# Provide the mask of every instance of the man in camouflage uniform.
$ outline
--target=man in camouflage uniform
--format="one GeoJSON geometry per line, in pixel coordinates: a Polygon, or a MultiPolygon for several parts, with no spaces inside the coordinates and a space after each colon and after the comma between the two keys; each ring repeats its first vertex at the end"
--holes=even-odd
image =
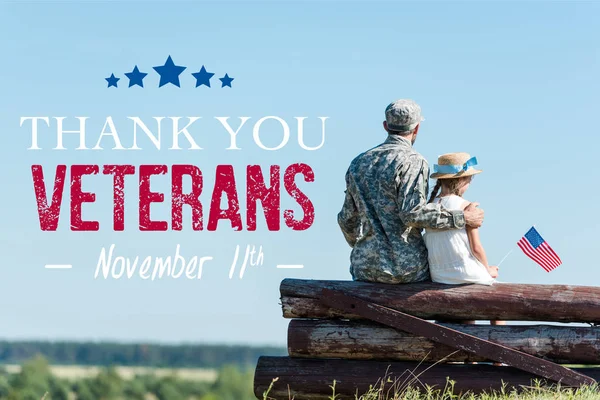
{"type": "Polygon", "coordinates": [[[385,113],[386,119],[383,124],[388,136],[384,143],[356,157],[352,162],[346,174],[346,193],[343,207],[338,216],[338,221],[347,242],[352,247],[350,271],[354,280],[390,283],[404,283],[430,280],[426,247],[420,232],[423,228],[446,229],[459,229],[467,226],[480,227],[483,221],[483,212],[474,202],[463,211],[449,211],[437,204],[427,203],[429,167],[426,161],[413,147],[422,119],[420,106],[411,100],[398,100],[387,107],[385,113]]]}

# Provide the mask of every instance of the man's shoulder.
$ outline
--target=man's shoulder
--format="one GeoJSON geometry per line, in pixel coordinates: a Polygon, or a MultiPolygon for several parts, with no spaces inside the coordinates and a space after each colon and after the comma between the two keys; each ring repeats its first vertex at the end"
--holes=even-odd
{"type": "Polygon", "coordinates": [[[397,166],[404,164],[417,165],[421,166],[422,165],[428,166],[427,160],[418,152],[413,147],[407,148],[395,146],[391,147],[386,143],[382,143],[357,155],[351,162],[350,165],[349,170],[354,170],[359,169],[363,166],[368,166],[372,165],[375,159],[384,158],[390,159],[397,166]]]}
{"type": "Polygon", "coordinates": [[[364,162],[369,160],[369,161],[376,157],[375,153],[376,149],[380,146],[376,146],[359,154],[352,160],[350,164],[350,168],[356,167],[364,162]]]}
{"type": "Polygon", "coordinates": [[[418,152],[414,148],[410,148],[400,152],[396,154],[396,157],[395,157],[398,168],[402,169],[414,167],[419,167],[423,166],[428,167],[427,160],[418,152]]]}
{"type": "Polygon", "coordinates": [[[418,165],[424,164],[428,166],[427,160],[422,155],[416,151],[411,149],[409,150],[397,150],[399,149],[387,150],[383,149],[378,146],[368,150],[358,155],[351,161],[350,166],[351,169],[359,168],[362,165],[372,165],[375,160],[385,158],[397,165],[405,164],[418,165]]]}
{"type": "Polygon", "coordinates": [[[428,167],[428,163],[427,161],[422,155],[412,148],[407,158],[409,162],[417,164],[423,164],[428,167]]]}

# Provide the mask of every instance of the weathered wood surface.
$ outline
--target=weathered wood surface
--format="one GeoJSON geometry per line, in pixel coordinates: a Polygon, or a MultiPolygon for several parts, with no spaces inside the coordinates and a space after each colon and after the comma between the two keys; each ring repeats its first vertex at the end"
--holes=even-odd
{"type": "Polygon", "coordinates": [[[555,363],[532,356],[502,345],[487,341],[422,319],[375,303],[351,296],[340,290],[322,289],[321,302],[330,307],[348,312],[352,312],[361,317],[398,329],[422,336],[439,343],[493,360],[545,378],[571,386],[596,384],[595,380],[555,363]]]}
{"type": "MultiPolygon", "coordinates": [[[[502,382],[506,382],[510,387],[530,386],[533,380],[539,377],[510,367],[495,367],[491,365],[463,365],[439,364],[425,371],[432,364],[420,364],[413,362],[394,362],[332,359],[326,360],[279,357],[261,357],[258,362],[254,379],[254,393],[260,400],[274,378],[278,378],[269,394],[269,399],[286,400],[293,398],[297,400],[309,399],[314,400],[328,399],[332,392],[329,386],[336,380],[336,392],[342,396],[338,399],[355,399],[354,393],[364,394],[371,385],[375,385],[385,377],[396,383],[396,388],[407,384],[413,375],[418,375],[422,372],[417,381],[413,381],[413,386],[429,385],[441,389],[445,388],[447,376],[455,381],[455,393],[470,391],[477,393],[485,391],[502,389],[502,382]],[[292,395],[288,395],[288,386],[292,395]]],[[[575,370],[593,378],[600,379],[600,369],[588,368],[575,370]]],[[[387,389],[394,384],[388,384],[387,389]]]]}
{"type": "Polygon", "coordinates": [[[425,319],[452,319],[540,321],[571,322],[589,322],[600,323],[600,287],[555,285],[496,284],[492,286],[478,285],[447,285],[432,283],[418,283],[393,285],[348,281],[335,281],[284,279],[280,287],[283,315],[287,318],[357,318],[352,313],[338,312],[322,304],[319,300],[323,288],[339,290],[363,299],[376,301],[382,305],[425,319]]]}
{"type": "MultiPolygon", "coordinates": [[[[367,321],[319,320],[292,319],[288,328],[288,352],[291,357],[365,359],[436,362],[453,353],[446,361],[484,361],[485,357],[481,357],[462,351],[456,352],[454,348],[412,334],[379,324],[367,321]]],[[[558,363],[571,364],[589,364],[600,365],[600,327],[583,327],[540,325],[526,326],[520,325],[504,326],[444,324],[444,326],[536,356],[558,363]]]]}

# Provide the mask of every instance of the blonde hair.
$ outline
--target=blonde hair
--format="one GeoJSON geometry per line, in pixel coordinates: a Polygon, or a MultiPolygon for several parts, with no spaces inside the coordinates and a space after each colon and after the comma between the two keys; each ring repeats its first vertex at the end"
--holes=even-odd
{"type": "Polygon", "coordinates": [[[460,195],[459,193],[460,189],[464,186],[466,182],[471,180],[473,176],[469,176],[465,177],[453,178],[441,179],[437,179],[436,184],[433,189],[430,197],[428,203],[432,203],[434,199],[439,195],[440,189],[444,188],[450,193],[456,195],[460,195]]]}

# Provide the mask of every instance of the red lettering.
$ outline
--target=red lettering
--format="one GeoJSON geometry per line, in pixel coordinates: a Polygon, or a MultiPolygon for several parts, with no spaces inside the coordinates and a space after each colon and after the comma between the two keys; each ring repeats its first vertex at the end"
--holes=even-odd
{"type": "Polygon", "coordinates": [[[66,172],[66,165],[57,165],[51,204],[49,207],[47,201],[46,189],[44,181],[43,170],[42,165],[32,165],[32,174],[38,210],[41,231],[56,231],[58,223],[66,172]]]}
{"type": "Polygon", "coordinates": [[[166,174],[168,169],[166,165],[141,165],[139,171],[140,171],[139,182],[139,227],[141,231],[166,231],[168,228],[168,223],[165,221],[152,221],[150,218],[150,207],[151,203],[162,203],[164,200],[164,193],[152,192],[150,189],[150,177],[153,175],[162,175],[166,174]]]}
{"type": "Polygon", "coordinates": [[[295,181],[295,175],[301,173],[303,175],[306,182],[314,182],[314,173],[312,169],[308,164],[298,163],[289,166],[286,170],[284,176],[284,185],[286,190],[296,201],[302,208],[304,215],[303,219],[299,221],[294,219],[294,210],[284,210],[284,217],[286,225],[294,230],[306,230],[314,223],[314,206],[307,196],[297,188],[295,181]]]}
{"type": "Polygon", "coordinates": [[[216,169],[216,179],[211,201],[208,225],[207,229],[210,231],[216,231],[217,224],[220,219],[229,219],[234,230],[238,231],[242,230],[242,223],[241,216],[239,212],[239,204],[236,187],[233,166],[231,165],[218,165],[216,169]],[[224,192],[227,195],[228,205],[227,209],[223,210],[220,207],[221,199],[224,192]]]}
{"type": "Polygon", "coordinates": [[[190,205],[192,212],[192,227],[195,232],[203,229],[203,220],[202,205],[199,198],[202,192],[203,184],[203,179],[201,171],[198,167],[191,165],[172,165],[172,230],[182,231],[183,222],[182,210],[184,204],[190,205]],[[188,194],[183,194],[183,175],[191,175],[192,183],[192,191],[188,194]]]}
{"type": "Polygon", "coordinates": [[[99,231],[99,221],[82,221],[82,204],[87,202],[91,203],[95,202],[95,194],[93,193],[82,191],[82,175],[94,175],[99,173],[99,165],[71,165],[71,231],[99,231]]]}
{"type": "Polygon", "coordinates": [[[103,170],[103,174],[107,175],[111,174],[114,175],[113,182],[113,229],[116,231],[124,231],[124,179],[125,175],[131,175],[135,173],[135,167],[132,165],[104,165],[103,170]]]}
{"type": "Polygon", "coordinates": [[[247,167],[247,231],[255,231],[257,222],[257,201],[261,201],[268,229],[271,231],[279,231],[280,227],[280,168],[277,164],[270,167],[270,188],[266,188],[261,168],[259,165],[251,165],[247,167]]]}
{"type": "MultiPolygon", "coordinates": [[[[281,166],[270,165],[268,183],[260,165],[248,165],[246,169],[246,222],[248,231],[257,231],[259,207],[262,207],[267,229],[278,232],[281,228],[281,166]]],[[[171,166],[171,226],[174,231],[183,231],[183,207],[190,206],[193,231],[204,230],[204,209],[201,198],[204,187],[203,173],[198,166],[185,164],[171,166]],[[184,191],[184,180],[192,186],[184,191]]],[[[206,230],[216,231],[220,220],[229,220],[234,231],[241,231],[243,227],[233,165],[217,165],[206,230]],[[221,203],[227,204],[222,210],[221,203]]],[[[305,182],[314,182],[315,175],[310,165],[298,163],[288,166],[283,174],[283,185],[288,193],[300,206],[301,210],[283,209],[284,224],[293,230],[306,230],[314,224],[314,205],[295,183],[296,175],[302,174],[305,182]],[[303,212],[301,219],[299,212],[303,212]]],[[[57,165],[51,200],[47,194],[42,165],[31,165],[41,231],[56,231],[58,226],[67,166],[57,165]]],[[[170,222],[151,219],[151,203],[165,203],[165,193],[151,191],[151,176],[169,173],[169,165],[140,165],[139,170],[139,231],[168,231],[170,222]]],[[[100,223],[96,221],[83,221],[82,216],[83,203],[95,203],[96,193],[82,191],[82,179],[84,175],[97,175],[100,169],[99,165],[71,165],[70,170],[71,231],[98,231],[100,223]]],[[[137,167],[133,165],[117,165],[109,164],[103,166],[102,173],[113,177],[113,230],[125,231],[125,180],[127,175],[135,175],[137,167]]]]}

